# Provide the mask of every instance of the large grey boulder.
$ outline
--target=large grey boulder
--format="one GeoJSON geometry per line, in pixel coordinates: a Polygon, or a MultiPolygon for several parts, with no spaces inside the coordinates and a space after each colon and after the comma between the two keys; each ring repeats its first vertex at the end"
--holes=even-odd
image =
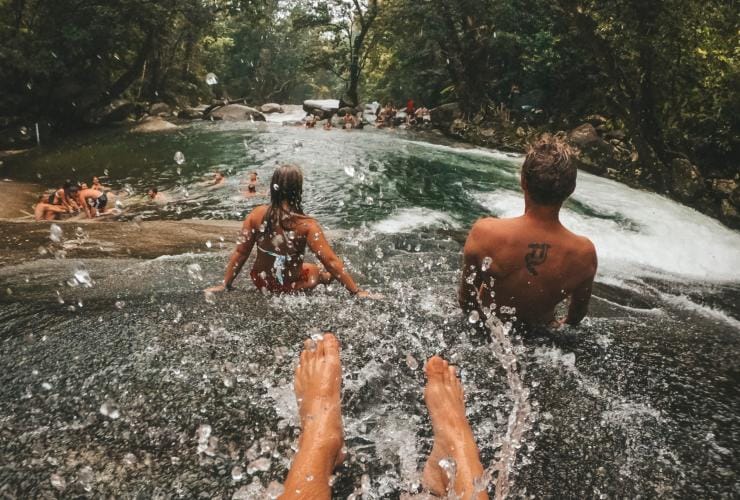
{"type": "Polygon", "coordinates": [[[275,103],[266,103],[261,106],[260,109],[261,112],[266,114],[275,113],[283,113],[284,111],[283,107],[279,104],[275,103]]]}
{"type": "Polygon", "coordinates": [[[179,128],[178,126],[169,122],[158,116],[149,116],[142,119],[131,131],[138,133],[147,133],[173,130],[179,128]]]}
{"type": "Polygon", "coordinates": [[[150,115],[155,116],[159,115],[160,116],[167,116],[171,114],[171,109],[169,105],[163,102],[152,103],[148,111],[150,115]]]}
{"type": "Polygon", "coordinates": [[[208,116],[214,120],[235,121],[243,121],[247,120],[256,121],[266,121],[264,115],[254,108],[238,104],[230,104],[213,109],[208,116]]]}
{"type": "Polygon", "coordinates": [[[303,110],[307,113],[315,115],[320,119],[328,118],[336,114],[340,107],[340,101],[335,99],[328,99],[324,100],[306,100],[303,104],[303,110]]]}

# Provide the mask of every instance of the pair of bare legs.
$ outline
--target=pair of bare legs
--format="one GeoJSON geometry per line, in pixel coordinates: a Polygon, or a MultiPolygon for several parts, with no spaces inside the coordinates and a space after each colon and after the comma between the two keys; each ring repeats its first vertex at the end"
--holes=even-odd
{"type": "MultiPolygon", "coordinates": [[[[335,467],[344,460],[342,419],[340,402],[341,372],[338,340],[330,333],[326,333],[320,341],[308,340],[301,355],[295,378],[295,391],[299,407],[301,430],[297,452],[285,482],[282,499],[329,499],[331,495],[330,477],[335,467]]],[[[423,472],[423,485],[435,495],[446,496],[449,488],[453,488],[460,499],[488,499],[486,492],[475,491],[474,481],[482,477],[484,472],[472,431],[465,415],[464,396],[462,386],[455,373],[455,369],[440,357],[434,356],[428,360],[424,370],[428,381],[425,390],[425,400],[431,416],[435,444],[423,472]],[[455,466],[446,472],[439,464],[444,459],[453,459],[455,466]]]]}

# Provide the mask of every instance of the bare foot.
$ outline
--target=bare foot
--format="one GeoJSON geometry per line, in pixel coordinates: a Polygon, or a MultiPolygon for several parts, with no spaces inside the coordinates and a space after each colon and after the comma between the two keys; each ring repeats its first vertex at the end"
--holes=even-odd
{"type": "Polygon", "coordinates": [[[340,464],[344,457],[340,455],[343,444],[343,433],[340,400],[341,378],[341,366],[339,356],[339,342],[332,333],[324,333],[323,339],[316,341],[308,339],[304,344],[304,349],[300,357],[300,363],[296,371],[294,387],[298,403],[302,430],[298,449],[314,450],[331,459],[331,464],[340,464]]]}
{"type": "MultiPolygon", "coordinates": [[[[450,479],[447,472],[439,466],[440,459],[450,458],[455,461],[456,469],[455,489],[462,498],[470,498],[473,493],[473,481],[484,473],[478,455],[478,451],[473,434],[465,414],[465,405],[463,389],[453,367],[440,357],[434,356],[426,363],[425,372],[428,380],[425,390],[425,401],[431,417],[434,436],[434,444],[423,473],[423,485],[436,495],[446,496],[450,485],[450,479]]],[[[455,471],[449,471],[454,475],[455,471]]]]}

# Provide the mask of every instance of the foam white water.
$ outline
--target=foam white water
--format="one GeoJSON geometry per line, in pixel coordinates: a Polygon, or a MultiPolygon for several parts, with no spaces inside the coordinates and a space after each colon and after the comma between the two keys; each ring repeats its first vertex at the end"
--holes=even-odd
{"type": "Polygon", "coordinates": [[[495,150],[471,147],[463,148],[430,143],[421,141],[407,140],[401,140],[404,142],[426,148],[458,154],[467,154],[491,158],[504,161],[515,162],[521,162],[524,157],[520,154],[512,153],[507,153],[495,150]]]}
{"type": "Polygon", "coordinates": [[[392,234],[412,231],[423,227],[440,226],[457,227],[456,223],[450,216],[443,212],[417,207],[399,209],[385,219],[374,223],[371,227],[375,231],[388,234],[392,234]]]}
{"type": "MultiPolygon", "coordinates": [[[[610,180],[579,172],[578,186],[572,198],[599,215],[594,216],[579,213],[567,208],[562,211],[561,218],[564,225],[575,232],[589,237],[595,243],[600,263],[600,273],[622,276],[658,274],[669,274],[713,281],[740,281],[740,234],[725,227],[718,222],[694,210],[659,195],[630,188],[610,180]]],[[[477,201],[500,217],[513,217],[523,213],[523,195],[509,190],[474,194],[477,201]]]]}

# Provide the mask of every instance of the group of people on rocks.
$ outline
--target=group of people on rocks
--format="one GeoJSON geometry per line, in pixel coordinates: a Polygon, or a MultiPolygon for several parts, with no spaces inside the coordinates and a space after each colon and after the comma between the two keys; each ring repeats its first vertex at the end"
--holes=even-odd
{"type": "Polygon", "coordinates": [[[386,103],[384,107],[380,108],[376,117],[376,127],[381,128],[392,128],[403,123],[407,127],[412,127],[421,126],[430,119],[429,110],[422,106],[416,108],[413,99],[408,99],[406,106],[403,110],[403,116],[399,116],[399,110],[390,103],[386,103]]]}
{"type": "MultiPolygon", "coordinates": [[[[463,249],[462,279],[458,291],[458,302],[468,316],[478,318],[480,324],[489,327],[499,321],[511,321],[524,328],[545,326],[551,328],[577,324],[586,316],[597,266],[596,250],[589,240],[566,229],[559,221],[560,207],[575,189],[577,171],[570,159],[570,148],[561,140],[546,134],[532,146],[523,164],[520,179],[525,204],[523,216],[508,219],[482,218],[472,226],[463,249]],[[567,314],[562,318],[556,318],[556,306],[569,299],[567,314]]],[[[270,182],[270,203],[255,208],[244,220],[240,241],[228,261],[222,283],[206,290],[209,294],[234,289],[234,282],[252,252],[256,252],[250,275],[255,287],[265,293],[289,294],[306,292],[322,284],[338,281],[356,298],[382,299],[357,284],[329,243],[318,221],[302,211],[303,179],[301,170],[296,165],[283,165],[276,169],[270,182]],[[321,264],[306,263],[303,258],[308,247],[321,264]]],[[[285,482],[283,499],[327,499],[331,497],[330,474],[344,459],[340,393],[341,381],[340,342],[334,334],[327,332],[320,338],[306,341],[295,376],[294,387],[298,403],[302,430],[296,454],[285,482]]],[[[466,416],[463,388],[454,368],[437,355],[426,362],[425,401],[429,411],[434,435],[434,444],[423,473],[423,486],[436,495],[477,500],[487,498],[485,474],[472,430],[466,416]],[[446,468],[445,458],[454,460],[454,466],[446,468]]]]}
{"type": "MultiPolygon", "coordinates": [[[[58,189],[40,195],[34,207],[34,220],[39,221],[57,220],[67,216],[72,216],[83,213],[89,219],[116,213],[115,202],[116,198],[127,193],[115,193],[110,189],[102,184],[99,177],[94,176],[89,186],[86,182],[77,183],[67,179],[58,189]]],[[[258,173],[253,171],[248,174],[243,195],[248,198],[267,195],[258,189],[258,173]]],[[[152,186],[147,190],[146,199],[158,203],[166,203],[170,200],[164,193],[160,192],[157,186],[152,186]]],[[[222,171],[215,171],[211,180],[206,181],[201,184],[210,188],[224,187],[227,178],[222,171]]]]}
{"type": "MultiPolygon", "coordinates": [[[[339,120],[339,127],[346,130],[357,129],[362,129],[364,126],[362,119],[361,113],[356,113],[346,112],[339,120]]],[[[315,114],[309,114],[302,125],[306,128],[315,128],[320,120],[315,114]]],[[[335,127],[332,121],[332,115],[324,119],[323,130],[331,130],[335,127]]]]}
{"type": "Polygon", "coordinates": [[[89,186],[84,182],[78,184],[70,181],[64,182],[61,187],[51,192],[40,195],[34,210],[34,217],[37,221],[58,219],[63,214],[71,214],[84,212],[89,219],[110,212],[111,198],[115,197],[100,181],[99,177],[95,176],[89,186]]]}

